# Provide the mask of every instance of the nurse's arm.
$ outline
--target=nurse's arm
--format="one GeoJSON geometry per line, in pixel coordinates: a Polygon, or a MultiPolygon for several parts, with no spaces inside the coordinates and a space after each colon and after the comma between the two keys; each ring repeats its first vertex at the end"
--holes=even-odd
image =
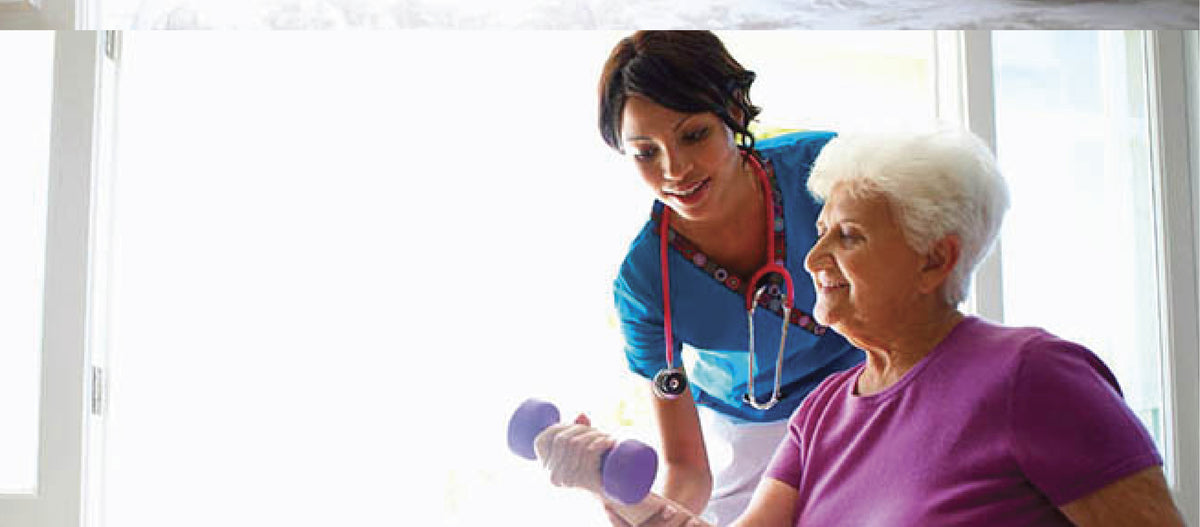
{"type": "Polygon", "coordinates": [[[1108,485],[1088,495],[1061,506],[1060,510],[1076,525],[1088,527],[1095,526],[1184,526],[1183,521],[1171,497],[1161,468],[1156,466],[1133,474],[1108,485]]]}
{"type": "Polygon", "coordinates": [[[652,396],[652,406],[658,425],[662,448],[662,459],[665,468],[662,492],[664,497],[681,505],[689,511],[698,514],[706,507],[712,491],[713,481],[698,415],[690,387],[673,401],[652,396]]]}

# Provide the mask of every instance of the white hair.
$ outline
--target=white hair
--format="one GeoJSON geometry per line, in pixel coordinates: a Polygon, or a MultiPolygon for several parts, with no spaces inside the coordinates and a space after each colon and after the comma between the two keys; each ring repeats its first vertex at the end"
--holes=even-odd
{"type": "Polygon", "coordinates": [[[941,293],[950,306],[956,306],[966,298],[971,278],[976,268],[993,246],[1009,203],[1008,189],[997,168],[995,158],[987,146],[975,135],[961,129],[943,129],[933,132],[842,135],[833,139],[824,147],[813,165],[807,184],[809,191],[823,203],[837,185],[846,184],[852,196],[882,195],[890,204],[908,245],[920,254],[927,254],[934,242],[947,235],[957,235],[960,241],[960,256],[941,293]]]}

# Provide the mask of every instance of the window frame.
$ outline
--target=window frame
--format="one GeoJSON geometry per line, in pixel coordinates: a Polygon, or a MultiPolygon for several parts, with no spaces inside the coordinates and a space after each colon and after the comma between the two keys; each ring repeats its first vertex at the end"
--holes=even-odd
{"type": "MultiPolygon", "coordinates": [[[[1197,175],[1197,131],[1196,32],[1175,30],[1136,30],[1144,44],[1150,127],[1151,155],[1160,299],[1160,331],[1163,344],[1162,363],[1165,438],[1170,488],[1188,524],[1200,524],[1200,406],[1200,392],[1196,381],[1200,376],[1200,335],[1196,332],[1200,321],[1197,250],[1200,246],[1200,229],[1195,209],[1200,200],[1200,179],[1197,175]]],[[[955,120],[967,126],[995,150],[995,124],[993,54],[990,30],[938,33],[939,114],[945,120],[955,120]]],[[[976,273],[968,309],[987,319],[1003,321],[1003,292],[1000,262],[1002,246],[999,239],[995,248],[976,273]]]]}
{"type": "MultiPolygon", "coordinates": [[[[939,31],[935,34],[938,117],[940,121],[964,126],[980,138],[992,151],[996,153],[993,57],[992,39],[990,30],[971,30],[967,31],[939,31]]],[[[1003,240],[997,239],[992,251],[980,264],[974,276],[970,295],[967,300],[967,311],[996,322],[1004,322],[1001,259],[1003,240]]]]}
{"type": "Polygon", "coordinates": [[[56,33],[50,139],[49,182],[47,197],[47,217],[39,411],[39,442],[37,487],[32,494],[0,494],[0,517],[11,527],[75,527],[81,525],[83,503],[81,484],[85,479],[84,449],[87,444],[88,402],[90,398],[88,321],[91,302],[90,288],[91,214],[98,135],[96,129],[98,73],[102,48],[99,35],[93,31],[61,31],[56,33]]]}
{"type": "Polygon", "coordinates": [[[1144,42],[1153,186],[1154,190],[1159,258],[1161,335],[1164,345],[1162,361],[1164,404],[1169,417],[1165,422],[1171,472],[1170,484],[1176,500],[1189,524],[1200,523],[1200,447],[1200,388],[1196,385],[1200,375],[1200,345],[1197,273],[1196,205],[1199,201],[1194,193],[1198,180],[1194,146],[1196,127],[1196,66],[1194,54],[1188,61],[1186,43],[1190,39],[1194,53],[1197,32],[1172,30],[1140,31],[1144,42]]]}

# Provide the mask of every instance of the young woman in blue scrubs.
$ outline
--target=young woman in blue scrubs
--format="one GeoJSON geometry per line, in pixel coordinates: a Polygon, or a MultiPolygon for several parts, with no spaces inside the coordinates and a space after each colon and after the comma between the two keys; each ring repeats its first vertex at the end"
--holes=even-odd
{"type": "Polygon", "coordinates": [[[740,515],[785,431],[787,419],[811,389],[830,374],[860,363],[864,355],[839,335],[818,325],[810,316],[816,295],[802,261],[816,239],[815,220],[821,208],[805,190],[809,167],[832,133],[801,132],[756,142],[747,127],[761,110],[750,103],[749,90],[755,76],[730,56],[717,36],[705,31],[648,31],[635,33],[616,44],[604,66],[599,87],[599,128],[606,143],[627,158],[657,197],[640,232],[634,238],[613,286],[630,369],[650,380],[667,367],[660,221],[668,214],[667,253],[673,367],[681,367],[681,351],[689,348],[695,359],[686,370],[687,387],[678,398],[654,396],[652,405],[660,433],[665,471],[662,494],[721,526],[740,515]],[[758,284],[746,283],[768,262],[780,263],[793,275],[794,301],[782,361],[779,403],[761,410],[746,402],[750,374],[757,403],[771,400],[780,345],[785,284],[777,273],[758,284]],[[746,290],[768,287],[754,314],[755,368],[750,372],[746,290]]]}

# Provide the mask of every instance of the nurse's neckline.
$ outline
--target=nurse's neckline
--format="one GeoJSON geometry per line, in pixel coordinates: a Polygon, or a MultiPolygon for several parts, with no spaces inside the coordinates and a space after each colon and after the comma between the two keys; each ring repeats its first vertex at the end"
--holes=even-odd
{"type": "MultiPolygon", "coordinates": [[[[745,297],[747,287],[745,283],[749,278],[724,267],[721,262],[714,262],[691,241],[671,227],[668,233],[668,241],[677,253],[699,270],[703,272],[741,298],[745,297]]],[[[775,238],[775,253],[772,258],[775,263],[786,266],[787,253],[785,223],[782,193],[771,163],[766,158],[759,160],[772,186],[774,224],[772,228],[775,238]]],[[[782,316],[782,310],[779,305],[782,294],[782,278],[777,274],[772,274],[767,276],[770,284],[769,293],[761,298],[759,305],[782,316]]],[[[790,322],[815,335],[824,335],[826,328],[816,323],[810,314],[796,308],[791,311],[790,322]]],[[[658,232],[657,228],[663,211],[667,206],[657,199],[652,207],[651,218],[654,232],[658,232]]],[[[758,263],[759,267],[765,262],[765,258],[758,263]]],[[[673,224],[676,217],[671,218],[673,224]]]]}
{"type": "MultiPolygon", "coordinates": [[[[747,278],[760,268],[767,260],[766,252],[770,244],[766,236],[769,226],[764,223],[765,210],[764,191],[755,166],[762,166],[762,170],[771,182],[774,197],[779,200],[778,184],[770,167],[752,161],[747,153],[743,153],[740,165],[741,174],[750,185],[744,202],[730,208],[737,218],[725,218],[699,223],[672,213],[670,219],[670,229],[678,236],[685,238],[698,251],[704,252],[707,258],[717,260],[725,269],[747,278]],[[752,252],[751,257],[743,257],[748,252],[752,252]]],[[[771,217],[778,219],[782,217],[781,209],[776,207],[771,217]]]]}

